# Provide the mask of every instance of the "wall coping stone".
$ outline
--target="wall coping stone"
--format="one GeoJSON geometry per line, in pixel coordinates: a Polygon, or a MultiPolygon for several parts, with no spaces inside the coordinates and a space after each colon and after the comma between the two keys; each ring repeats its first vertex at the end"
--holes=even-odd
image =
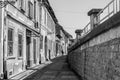
{"type": "Polygon", "coordinates": [[[93,14],[97,14],[103,9],[92,9],[88,12],[88,16],[91,16],[93,14]]]}

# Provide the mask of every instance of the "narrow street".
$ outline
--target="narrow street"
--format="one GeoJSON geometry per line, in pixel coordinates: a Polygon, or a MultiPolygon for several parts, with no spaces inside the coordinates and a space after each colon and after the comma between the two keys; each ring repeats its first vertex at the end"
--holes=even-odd
{"type": "Polygon", "coordinates": [[[68,63],[66,61],[66,56],[61,56],[63,57],[58,57],[52,60],[51,59],[52,63],[40,70],[39,70],[33,74],[29,76],[25,79],[23,80],[83,80],[79,78],[81,77],[78,77],[69,67],[68,63]]]}
{"type": "Polygon", "coordinates": [[[120,0],[92,0],[92,2],[89,0],[0,0],[0,80],[84,80],[120,80],[120,0]]]}

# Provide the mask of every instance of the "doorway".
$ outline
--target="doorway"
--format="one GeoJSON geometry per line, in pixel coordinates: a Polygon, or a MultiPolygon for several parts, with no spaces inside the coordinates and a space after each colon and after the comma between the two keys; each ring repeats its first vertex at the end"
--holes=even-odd
{"type": "Polygon", "coordinates": [[[30,37],[27,37],[26,42],[27,40],[26,45],[26,56],[27,60],[26,58],[27,62],[27,67],[30,67],[30,37]]]}
{"type": "Polygon", "coordinates": [[[31,31],[30,30],[26,30],[26,59],[27,65],[26,63],[26,68],[30,67],[30,49],[31,43],[31,39],[30,34],[31,36],[31,31]]]}
{"type": "Polygon", "coordinates": [[[47,55],[47,36],[45,36],[45,46],[44,44],[45,50],[44,48],[45,52],[44,50],[45,54],[45,59],[48,60],[47,55]]]}

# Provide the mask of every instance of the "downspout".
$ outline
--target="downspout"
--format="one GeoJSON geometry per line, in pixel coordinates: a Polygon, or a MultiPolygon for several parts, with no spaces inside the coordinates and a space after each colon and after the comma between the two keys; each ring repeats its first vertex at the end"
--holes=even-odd
{"type": "MultiPolygon", "coordinates": [[[[40,30],[40,42],[42,37],[41,34],[41,28],[42,24],[41,26],[42,21],[41,23],[42,19],[42,0],[40,0],[39,5],[40,3],[40,28],[39,26],[40,30]]],[[[41,41],[40,44],[40,62],[38,63],[41,63],[41,41]]]]}
{"type": "MultiPolygon", "coordinates": [[[[3,76],[2,74],[3,79],[7,79],[8,78],[7,75],[6,60],[5,59],[5,50],[4,52],[5,48],[5,42],[6,38],[4,36],[4,26],[7,26],[4,24],[5,16],[5,8],[7,7],[3,7],[2,10],[2,30],[1,28],[2,34],[1,38],[2,40],[2,49],[3,53],[2,51],[3,57],[3,76]]],[[[5,0],[1,0],[3,1],[5,0]]]]}

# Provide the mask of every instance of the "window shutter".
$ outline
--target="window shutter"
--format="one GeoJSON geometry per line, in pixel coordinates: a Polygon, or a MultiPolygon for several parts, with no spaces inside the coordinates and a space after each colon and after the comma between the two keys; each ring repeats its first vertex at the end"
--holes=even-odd
{"type": "Polygon", "coordinates": [[[33,4],[29,1],[28,5],[29,7],[29,18],[32,19],[33,19],[33,4]]]}

